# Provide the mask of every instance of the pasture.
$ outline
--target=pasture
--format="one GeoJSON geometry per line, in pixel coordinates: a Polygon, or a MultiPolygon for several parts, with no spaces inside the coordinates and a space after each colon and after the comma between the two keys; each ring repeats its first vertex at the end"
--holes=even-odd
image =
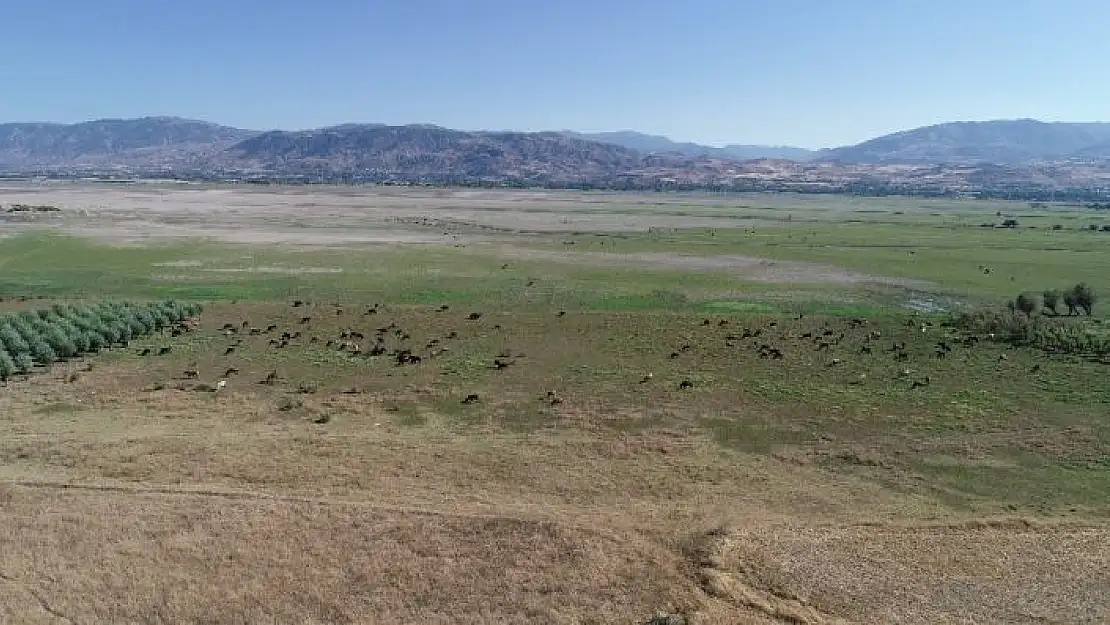
{"type": "MultiPolygon", "coordinates": [[[[949,312],[998,308],[1014,295],[1087,282],[1100,294],[1110,293],[1101,214],[1078,207],[901,198],[655,195],[329,188],[265,188],[50,184],[0,188],[0,204],[55,205],[61,211],[7,217],[0,245],[0,314],[117,299],[203,304],[186,322],[10,377],[0,393],[0,622],[862,623],[1022,622],[1098,623],[1110,618],[1106,514],[1110,512],[1110,364],[1100,354],[1064,354],[1008,344],[951,323],[949,312]],[[1017,218],[1018,229],[983,227],[1017,218]]],[[[1099,332],[1109,303],[1101,302],[1090,318],[1061,320],[1099,332]]]]}

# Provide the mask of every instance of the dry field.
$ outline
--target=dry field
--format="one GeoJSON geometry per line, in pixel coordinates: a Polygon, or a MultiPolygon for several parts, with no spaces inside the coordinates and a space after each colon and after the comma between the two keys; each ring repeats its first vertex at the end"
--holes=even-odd
{"type": "Polygon", "coordinates": [[[965,340],[936,316],[903,309],[907,297],[947,303],[982,285],[962,279],[965,269],[840,262],[835,255],[770,253],[763,262],[744,238],[754,225],[785,239],[800,231],[780,216],[835,227],[844,214],[934,227],[996,210],[969,202],[916,213],[913,206],[832,199],[769,200],[585,194],[26,185],[0,189],[0,203],[54,204],[63,211],[6,221],[11,238],[0,242],[0,312],[89,297],[184,297],[205,302],[196,331],[159,335],[12,379],[0,391],[0,623],[921,623],[1110,623],[1110,399],[1103,362],[965,340]],[[39,228],[84,235],[97,242],[19,235],[39,228]]]}

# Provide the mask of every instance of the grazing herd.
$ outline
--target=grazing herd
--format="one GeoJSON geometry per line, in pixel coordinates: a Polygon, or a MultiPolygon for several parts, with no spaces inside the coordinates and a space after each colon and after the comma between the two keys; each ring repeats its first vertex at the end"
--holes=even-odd
{"type": "MultiPolygon", "coordinates": [[[[892,383],[912,392],[932,385],[932,376],[906,368],[911,362],[926,370],[930,361],[950,359],[962,349],[977,348],[981,338],[917,316],[904,321],[904,327],[883,319],[796,316],[790,317],[755,317],[671,318],[650,343],[656,355],[640,352],[637,366],[655,367],[661,376],[640,369],[629,388],[688,391],[715,386],[706,380],[722,379],[720,371],[742,376],[746,367],[758,367],[765,371],[791,371],[804,386],[805,376],[820,375],[854,386],[872,383],[890,374],[892,383]],[[652,357],[662,362],[652,366],[652,357]]],[[[292,347],[335,352],[354,363],[368,358],[403,369],[420,367],[457,351],[472,353],[473,344],[459,341],[460,334],[486,335],[503,325],[483,322],[490,317],[479,310],[454,314],[446,303],[427,310],[439,320],[429,325],[408,317],[409,328],[402,327],[405,317],[377,320],[396,312],[378,303],[361,309],[361,314],[347,315],[343,307],[298,300],[291,302],[295,313],[279,314],[286,322],[254,324],[247,318],[230,321],[217,328],[224,341],[202,368],[194,360],[175,377],[193,384],[177,386],[214,391],[233,386],[243,364],[258,363],[259,349],[277,354],[292,347]],[[463,325],[450,328],[451,318],[463,325]],[[201,379],[213,380],[211,384],[200,384],[201,379]],[[430,326],[439,327],[428,337],[430,326]]],[[[523,354],[504,350],[491,352],[484,368],[497,375],[519,366],[529,373],[536,362],[523,354]]],[[[301,393],[315,392],[316,384],[287,380],[274,368],[252,382],[262,386],[289,386],[301,393]]],[[[172,345],[151,345],[136,352],[143,357],[164,356],[174,353],[172,345]]],[[[563,310],[556,310],[541,332],[575,321],[563,310]]],[[[183,321],[164,328],[170,335],[179,336],[195,332],[197,325],[183,321]]],[[[484,394],[463,390],[455,401],[465,405],[483,404],[484,394]]],[[[554,389],[539,398],[553,405],[564,404],[564,397],[554,389]]],[[[597,358],[598,346],[589,342],[581,344],[583,358],[597,358]]],[[[451,374],[451,367],[444,363],[441,375],[451,374]]],[[[359,393],[358,388],[350,388],[343,393],[359,393]]],[[[1006,354],[999,354],[999,362],[1005,362],[1006,354]]],[[[630,335],[640,330],[628,329],[630,335]]]]}

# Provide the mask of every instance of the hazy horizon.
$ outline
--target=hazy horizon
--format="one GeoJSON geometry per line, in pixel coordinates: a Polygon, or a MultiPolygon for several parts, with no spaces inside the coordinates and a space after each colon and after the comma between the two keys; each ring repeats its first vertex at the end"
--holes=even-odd
{"type": "Polygon", "coordinates": [[[1110,7],[1094,0],[1077,0],[1064,6],[1038,0],[983,0],[972,5],[949,0],[910,7],[872,0],[831,4],[812,0],[789,6],[696,0],[680,7],[658,0],[604,2],[577,0],[548,5],[486,0],[466,6],[444,0],[366,3],[344,0],[316,3],[200,0],[186,5],[107,0],[52,8],[45,3],[20,3],[6,9],[0,55],[13,60],[0,66],[6,96],[0,102],[0,120],[72,123],[95,119],[176,116],[247,128],[305,129],[350,123],[431,124],[457,129],[572,130],[589,133],[629,130],[707,145],[750,144],[821,148],[852,144],[889,133],[945,122],[1027,118],[1078,122],[1105,119],[1110,86],[1099,80],[1101,60],[1110,54],[1110,43],[1101,31],[1110,7]]]}

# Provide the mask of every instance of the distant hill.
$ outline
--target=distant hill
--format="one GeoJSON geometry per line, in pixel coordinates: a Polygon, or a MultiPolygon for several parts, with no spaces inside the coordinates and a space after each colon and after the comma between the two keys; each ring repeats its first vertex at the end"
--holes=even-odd
{"type": "Polygon", "coordinates": [[[391,126],[369,125],[345,125],[337,127],[295,132],[277,131],[263,133],[240,142],[219,154],[219,162],[226,166],[285,171],[297,173],[321,169],[333,171],[367,171],[474,178],[544,177],[569,180],[611,175],[641,166],[644,161],[638,152],[619,146],[567,136],[561,133],[468,132],[423,125],[391,126]]]}
{"type": "Polygon", "coordinates": [[[0,164],[15,166],[130,163],[179,159],[186,156],[221,150],[256,133],[205,122],[172,117],[148,117],[139,119],[107,119],[69,125],[42,123],[20,123],[0,124],[0,164]]]}
{"type": "Polygon", "coordinates": [[[829,150],[820,156],[820,161],[863,164],[904,163],[980,163],[1017,164],[1043,160],[1056,160],[1087,155],[1110,154],[1105,143],[1110,142],[1110,123],[1051,123],[1028,119],[976,122],[953,122],[914,129],[883,136],[855,145],[829,150]]]}
{"type": "Polygon", "coordinates": [[[431,125],[346,124],[311,130],[258,132],[174,117],[92,121],[78,124],[22,123],[0,125],[0,171],[6,176],[43,172],[58,176],[173,177],[207,180],[368,181],[408,183],[488,182],[590,186],[600,188],[783,190],[814,192],[967,194],[985,192],[1010,197],[1019,192],[1038,199],[1044,189],[1076,188],[1097,195],[1110,171],[1110,124],[1048,123],[1031,120],[949,123],[887,135],[854,146],[817,151],[759,146],[712,147],[633,132],[605,133],[460,131],[431,125]]]}
{"type": "Polygon", "coordinates": [[[647,153],[676,153],[688,156],[704,156],[740,160],[751,160],[767,158],[807,161],[814,157],[816,152],[802,148],[785,146],[745,145],[736,144],[717,147],[688,142],[675,142],[664,136],[646,134],[633,131],[624,131],[593,133],[580,133],[565,131],[567,135],[621,146],[647,153]]]}

